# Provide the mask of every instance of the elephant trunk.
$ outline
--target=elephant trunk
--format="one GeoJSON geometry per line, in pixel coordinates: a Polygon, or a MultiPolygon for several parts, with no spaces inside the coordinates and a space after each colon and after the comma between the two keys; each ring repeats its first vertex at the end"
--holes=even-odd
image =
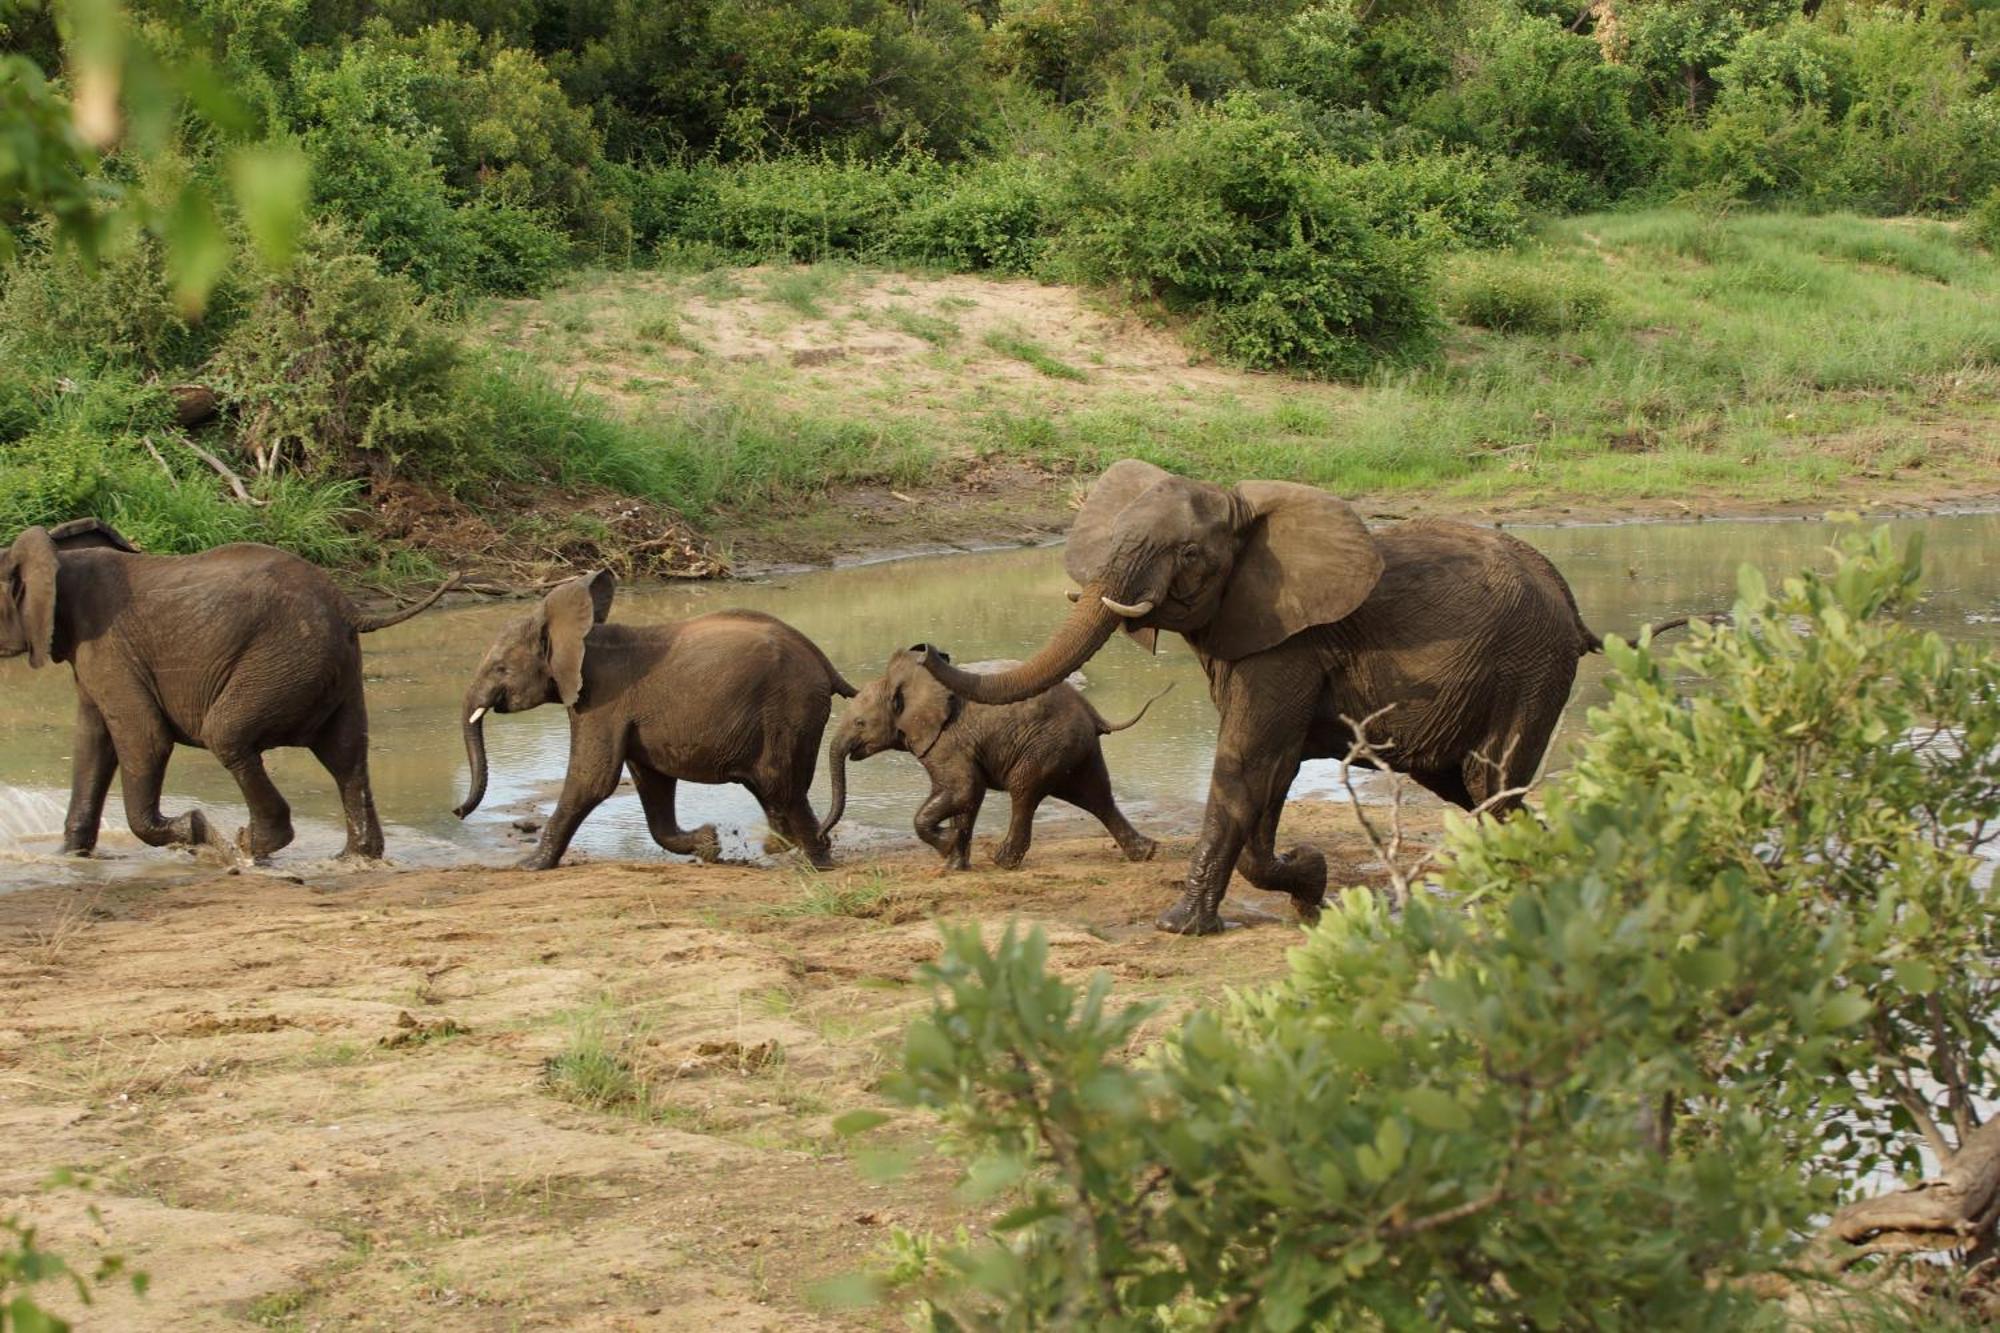
{"type": "Polygon", "coordinates": [[[951,666],[926,644],[924,666],[941,683],[961,697],[982,704],[1009,704],[1041,694],[1066,678],[1100,649],[1122,622],[1121,613],[1107,605],[1100,584],[1086,587],[1068,618],[1033,657],[1009,670],[988,674],[968,672],[951,666]]]}
{"type": "Polygon", "coordinates": [[[844,718],[828,745],[828,759],[831,788],[829,811],[819,826],[820,835],[824,840],[843,816],[847,797],[846,763],[855,750],[855,720],[851,714],[844,718]]]}
{"type": "Polygon", "coordinates": [[[464,741],[470,769],[470,790],[465,800],[454,809],[455,816],[462,820],[479,807],[486,793],[488,778],[488,767],[482,722],[489,707],[478,698],[468,695],[463,723],[464,741]]]}

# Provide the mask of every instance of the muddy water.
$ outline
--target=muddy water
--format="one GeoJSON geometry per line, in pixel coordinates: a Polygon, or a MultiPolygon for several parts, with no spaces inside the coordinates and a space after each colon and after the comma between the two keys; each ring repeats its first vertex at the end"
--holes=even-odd
{"type": "MultiPolygon", "coordinates": [[[[525,609],[520,602],[438,610],[365,640],[376,796],[394,861],[405,864],[507,863],[533,841],[516,823],[533,823],[551,808],[566,764],[567,723],[557,706],[488,721],[492,782],[486,806],[463,825],[449,813],[466,788],[456,713],[464,682],[496,630],[525,609]]],[[[890,652],[921,639],[937,642],[962,662],[1025,656],[1067,609],[1060,550],[1045,548],[883,563],[744,583],[622,589],[614,615],[627,621],[664,620],[737,605],[770,611],[809,633],[856,684],[874,676],[890,652]]],[[[1568,577],[1587,622],[1599,632],[1629,632],[1644,621],[1729,606],[1740,562],[1778,573],[1816,561],[1832,533],[1819,522],[1769,521],[1521,529],[1568,577]]],[[[114,787],[99,858],[84,863],[54,858],[68,783],[72,689],[66,670],[31,672],[17,659],[0,662],[0,886],[188,873],[187,854],[145,848],[127,835],[114,787]]],[[[1205,793],[1216,722],[1203,677],[1179,639],[1163,635],[1157,657],[1119,637],[1085,668],[1087,695],[1108,718],[1121,721],[1169,682],[1175,686],[1137,728],[1106,738],[1105,747],[1121,800],[1140,827],[1187,828],[1205,793]]],[[[1898,532],[1925,532],[1930,594],[1915,619],[1949,637],[2000,642],[2000,514],[1898,520],[1898,532]]],[[[836,843],[850,849],[909,837],[909,819],[928,786],[914,759],[891,753],[850,767],[850,808],[836,843]]],[[[301,750],[269,755],[272,776],[293,804],[300,840],[273,861],[277,872],[321,873],[341,842],[337,801],[328,776],[301,750]]],[[[726,855],[754,856],[764,830],[760,811],[741,788],[681,785],[680,814],[685,827],[709,819],[722,827],[726,855]]],[[[168,774],[167,811],[199,802],[231,830],[244,818],[234,786],[207,753],[182,749],[168,774]]],[[[572,854],[658,858],[629,785],[587,821],[572,854]]],[[[1550,762],[1558,764],[1581,728],[1583,711],[1602,699],[1603,659],[1588,658],[1550,762]]],[[[1336,765],[1320,761],[1302,771],[1294,794],[1337,792],[1336,765]]],[[[1084,818],[1051,803],[1037,827],[1078,830],[1084,818]]],[[[989,799],[981,823],[989,835],[1005,824],[1006,801],[989,799]]],[[[814,807],[825,810],[826,775],[821,766],[814,807]]]]}

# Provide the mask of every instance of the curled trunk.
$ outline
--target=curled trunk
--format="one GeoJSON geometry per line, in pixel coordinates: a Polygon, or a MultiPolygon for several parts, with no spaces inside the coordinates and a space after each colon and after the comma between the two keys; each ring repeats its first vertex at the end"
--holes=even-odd
{"type": "Polygon", "coordinates": [[[1103,604],[1100,587],[1086,587],[1070,615],[1039,652],[1019,666],[1003,672],[983,674],[964,671],[943,661],[933,650],[927,651],[924,666],[934,677],[960,697],[982,704],[1008,704],[1038,695],[1063,680],[1097,652],[1121,624],[1121,617],[1103,604]]]}
{"type": "Polygon", "coordinates": [[[850,715],[836,730],[828,746],[828,759],[831,788],[829,811],[819,826],[820,836],[824,839],[844,815],[847,791],[846,764],[853,749],[853,720],[850,715]]]}
{"type": "Polygon", "coordinates": [[[470,768],[470,789],[466,798],[454,811],[456,817],[463,819],[476,810],[482,802],[486,793],[488,777],[487,755],[483,735],[483,718],[486,708],[475,701],[468,701],[463,723],[464,741],[470,768]]]}

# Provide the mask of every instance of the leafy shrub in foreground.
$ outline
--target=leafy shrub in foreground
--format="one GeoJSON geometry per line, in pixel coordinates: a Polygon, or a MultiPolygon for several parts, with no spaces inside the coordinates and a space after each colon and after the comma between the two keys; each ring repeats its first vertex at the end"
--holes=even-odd
{"type": "Polygon", "coordinates": [[[1061,244],[1070,262],[1084,277],[1117,285],[1194,318],[1197,336],[1222,356],[1255,367],[1296,369],[1330,375],[1357,375],[1377,362],[1416,359],[1434,346],[1435,322],[1423,246],[1377,230],[1345,181],[1339,164],[1316,158],[1295,122],[1246,98],[1233,98],[1218,108],[1183,106],[1164,124],[1139,137],[1113,136],[1074,165],[1061,244]]]}
{"type": "MultiPolygon", "coordinates": [[[[911,1026],[892,1097],[943,1114],[967,1163],[961,1191],[972,1202],[1012,1199],[981,1241],[936,1247],[920,1267],[932,1329],[1259,1327],[1708,1329],[1779,1324],[1765,1295],[1863,1257],[1826,1237],[1801,1245],[1837,1198],[1885,1167],[1923,1175],[1919,1137],[1943,1160],[1993,1136],[1948,1113],[1995,1093],[1993,979],[2000,924],[1979,885],[1979,850],[2000,832],[2000,657],[1903,626],[1920,564],[1881,533],[1847,540],[1837,567],[1770,589],[1746,570],[1731,629],[1700,628],[1670,660],[1611,641],[1612,693],[1576,766],[1551,784],[1543,810],[1501,823],[1452,820],[1442,869],[1399,913],[1364,891],[1349,892],[1292,954],[1287,979],[1192,1014],[1150,1059],[1127,1059],[1146,1007],[1112,1008],[1103,972],[1081,993],[1048,973],[1040,932],[985,946],[975,931],[948,931],[931,1016],[911,1026]],[[1690,701],[1675,682],[1691,672],[1709,685],[1690,701]]],[[[1947,1227],[1931,1243],[1957,1248],[1966,1238],[1947,1227]]]]}
{"type": "Polygon", "coordinates": [[[2000,254],[2000,185],[1996,185],[1971,213],[1966,222],[1967,232],[1975,242],[1996,254],[2000,254]]]}

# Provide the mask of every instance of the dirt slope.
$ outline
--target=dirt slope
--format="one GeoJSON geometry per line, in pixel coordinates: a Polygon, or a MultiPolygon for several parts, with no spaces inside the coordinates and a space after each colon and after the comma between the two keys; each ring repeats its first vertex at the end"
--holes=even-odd
{"type": "MultiPolygon", "coordinates": [[[[939,876],[928,853],[857,862],[835,873],[658,863],[580,865],[550,873],[381,871],[305,884],[264,872],[207,879],[164,890],[28,891],[0,898],[0,1214],[19,1211],[47,1226],[46,1242],[78,1262],[115,1250],[153,1275],[149,1297],[109,1296],[84,1327],[787,1330],[901,1326],[898,1311],[826,1315],[808,1301],[814,1282],[865,1265],[894,1226],[948,1230],[967,1216],[952,1200],[950,1163],[930,1156],[894,1184],[865,1179],[829,1125],[839,1113],[878,1103],[869,1089],[895,1058],[902,1026],[929,1003],[913,972],[936,954],[935,916],[1042,923],[1057,966],[1076,977],[1108,967],[1122,995],[1191,1000],[1275,974],[1294,938],[1287,901],[1237,885],[1229,910],[1252,927],[1200,942],[1158,936],[1146,923],[1171,897],[1189,842],[1169,840],[1157,862],[1131,867],[1101,838],[1039,841],[1024,870],[939,876]],[[601,1050],[645,1098],[593,1110],[561,1072],[601,1050]],[[101,1182],[91,1196],[38,1188],[62,1164],[90,1170],[101,1182]]],[[[1286,829],[1318,838],[1345,883],[1365,879],[1366,852],[1345,809],[1304,804],[1286,829]]],[[[890,1141],[922,1145],[935,1130],[924,1118],[901,1117],[884,1132],[890,1141]]]]}

